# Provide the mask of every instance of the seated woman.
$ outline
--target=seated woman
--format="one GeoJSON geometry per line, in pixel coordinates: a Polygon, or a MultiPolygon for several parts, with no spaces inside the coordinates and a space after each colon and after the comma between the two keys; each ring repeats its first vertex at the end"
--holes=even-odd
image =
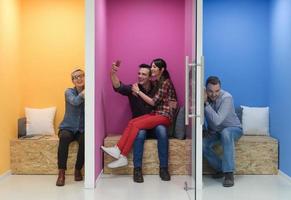
{"type": "Polygon", "coordinates": [[[151,129],[158,125],[162,125],[169,126],[173,119],[176,108],[176,104],[177,100],[176,92],[170,77],[167,67],[166,62],[162,59],[159,58],[152,61],[151,66],[151,71],[152,75],[156,80],[154,81],[155,87],[156,92],[153,98],[151,98],[138,89],[138,84],[133,84],[132,91],[146,102],[151,105],[155,107],[152,113],[144,115],[134,118],[130,120],[119,141],[116,146],[112,147],[107,147],[101,146],[102,150],[109,154],[111,156],[117,159],[111,163],[107,164],[109,168],[115,168],[125,166],[128,164],[127,156],[131,149],[134,141],[139,130],[144,129],[151,129]]]}
{"type": "Polygon", "coordinates": [[[74,88],[68,88],[65,93],[65,100],[66,104],[64,118],[59,127],[59,135],[58,160],[58,165],[59,173],[56,184],[58,186],[65,186],[65,171],[67,168],[67,164],[69,144],[76,139],[78,141],[79,145],[75,167],[75,171],[74,173],[75,177],[75,181],[83,181],[81,170],[84,164],[84,117],[85,87],[84,71],[81,69],[75,69],[71,74],[72,83],[74,84],[74,88]]]}

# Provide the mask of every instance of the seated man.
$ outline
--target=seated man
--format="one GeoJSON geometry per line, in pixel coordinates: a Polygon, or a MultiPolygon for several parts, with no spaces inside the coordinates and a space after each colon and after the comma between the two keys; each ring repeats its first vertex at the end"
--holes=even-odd
{"type": "Polygon", "coordinates": [[[75,166],[75,181],[79,181],[83,180],[81,170],[84,164],[84,107],[85,93],[84,89],[85,85],[84,76],[84,71],[80,69],[72,71],[71,75],[72,81],[75,87],[73,88],[68,88],[65,93],[65,99],[66,103],[65,112],[64,118],[59,127],[59,135],[58,160],[58,165],[59,173],[58,178],[56,184],[58,186],[63,186],[65,183],[65,170],[67,169],[67,165],[68,151],[69,145],[72,141],[77,140],[79,144],[79,150],[78,148],[77,158],[75,166]]]}
{"type": "MultiPolygon", "coordinates": [[[[168,171],[168,138],[167,129],[164,125],[160,125],[151,130],[141,130],[138,134],[135,140],[133,152],[134,174],[133,178],[134,182],[140,183],[144,181],[142,173],[142,162],[143,154],[144,142],[147,137],[152,137],[158,139],[158,149],[160,164],[160,176],[162,180],[166,181],[170,181],[170,175],[168,171]]],[[[121,94],[127,96],[129,100],[133,118],[152,112],[152,107],[144,101],[138,96],[135,96],[132,91],[132,85],[125,85],[118,79],[117,72],[119,68],[118,64],[113,63],[111,73],[111,78],[112,84],[115,90],[121,94]]],[[[151,66],[144,64],[139,65],[138,78],[138,85],[141,91],[150,96],[154,96],[154,88],[150,80],[151,74],[151,66]]]]}
{"type": "Polygon", "coordinates": [[[234,180],[233,173],[235,170],[235,148],[234,142],[240,138],[242,134],[241,124],[235,112],[235,110],[232,96],[227,92],[221,89],[221,83],[218,77],[210,76],[206,82],[206,91],[204,99],[205,105],[204,109],[207,126],[207,130],[204,130],[203,145],[203,155],[208,161],[211,166],[215,169],[217,173],[212,178],[220,178],[224,177],[223,186],[226,187],[230,187],[234,185],[234,180]],[[214,144],[218,143],[219,141],[222,146],[223,150],[222,159],[214,152],[212,148],[214,144]]]}

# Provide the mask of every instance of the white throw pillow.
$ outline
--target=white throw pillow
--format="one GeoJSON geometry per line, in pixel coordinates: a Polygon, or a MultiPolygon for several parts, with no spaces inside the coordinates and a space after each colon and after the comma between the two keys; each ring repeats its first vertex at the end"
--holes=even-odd
{"type": "Polygon", "coordinates": [[[242,108],[242,121],[243,133],[246,135],[269,135],[269,107],[253,107],[241,106],[242,108]]]}
{"type": "Polygon", "coordinates": [[[56,111],[56,107],[51,107],[49,108],[40,109],[32,108],[25,108],[26,124],[26,129],[27,135],[52,135],[55,133],[54,128],[54,119],[56,111]]]}

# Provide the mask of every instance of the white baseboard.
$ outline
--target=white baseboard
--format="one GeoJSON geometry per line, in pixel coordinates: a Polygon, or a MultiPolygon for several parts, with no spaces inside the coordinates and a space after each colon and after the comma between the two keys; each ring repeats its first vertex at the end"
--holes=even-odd
{"type": "Polygon", "coordinates": [[[103,173],[103,169],[102,169],[97,178],[95,183],[96,187],[101,178],[101,176],[103,173]]]}
{"type": "Polygon", "coordinates": [[[11,175],[11,170],[9,170],[0,175],[0,180],[4,179],[6,177],[11,175]]]}
{"type": "Polygon", "coordinates": [[[291,182],[291,177],[289,176],[285,173],[280,170],[279,169],[278,175],[284,178],[290,182],[291,182]]]}

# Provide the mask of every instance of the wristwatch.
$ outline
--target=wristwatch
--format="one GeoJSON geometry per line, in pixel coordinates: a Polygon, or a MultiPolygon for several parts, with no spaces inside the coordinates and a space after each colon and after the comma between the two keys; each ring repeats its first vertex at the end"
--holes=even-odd
{"type": "Polygon", "coordinates": [[[140,92],[140,91],[139,89],[136,93],[138,96],[140,92]]]}

